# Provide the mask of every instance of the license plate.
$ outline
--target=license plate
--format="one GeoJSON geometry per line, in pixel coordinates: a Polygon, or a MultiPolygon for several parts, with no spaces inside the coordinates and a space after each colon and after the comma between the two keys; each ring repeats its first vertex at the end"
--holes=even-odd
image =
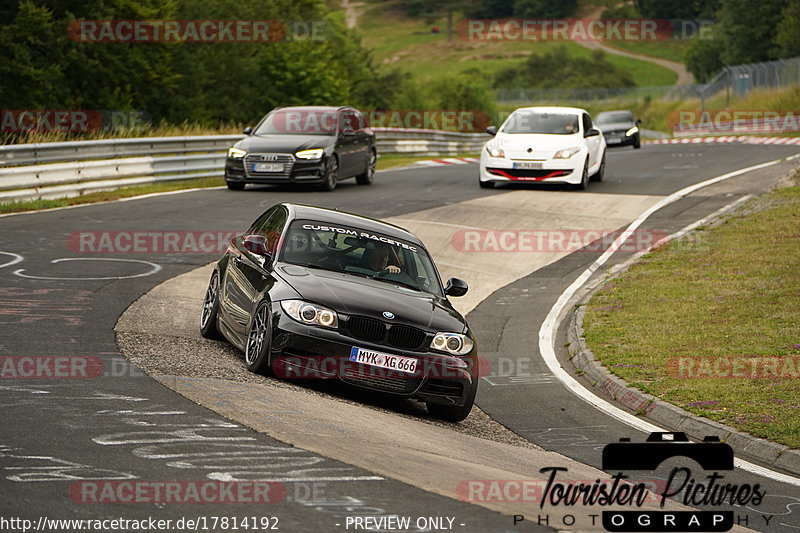
{"type": "Polygon", "coordinates": [[[284,163],[255,163],[253,166],[253,172],[284,172],[284,163]]]}
{"type": "Polygon", "coordinates": [[[416,369],[417,359],[413,358],[394,355],[356,347],[352,347],[349,360],[355,362],[386,369],[409,373],[414,373],[416,369]]]}
{"type": "Polygon", "coordinates": [[[609,138],[605,141],[609,144],[618,144],[622,142],[623,141],[619,138],[609,138]]]}
{"type": "Polygon", "coordinates": [[[539,162],[516,162],[512,165],[514,169],[540,170],[543,169],[543,163],[539,162]]]}

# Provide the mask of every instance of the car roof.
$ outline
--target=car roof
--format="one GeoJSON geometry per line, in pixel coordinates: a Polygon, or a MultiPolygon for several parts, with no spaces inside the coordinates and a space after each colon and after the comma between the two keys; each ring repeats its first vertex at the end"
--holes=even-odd
{"type": "Polygon", "coordinates": [[[349,226],[374,232],[404,240],[418,245],[425,248],[420,239],[410,232],[401,227],[374,219],[333,209],[329,209],[308,205],[285,202],[281,204],[287,208],[291,219],[305,219],[320,222],[349,226]]]}
{"type": "Polygon", "coordinates": [[[519,111],[521,110],[528,111],[532,111],[552,113],[567,113],[576,114],[589,113],[584,109],[580,108],[568,107],[546,106],[535,106],[531,107],[524,107],[516,109],[515,111],[519,111]]]}

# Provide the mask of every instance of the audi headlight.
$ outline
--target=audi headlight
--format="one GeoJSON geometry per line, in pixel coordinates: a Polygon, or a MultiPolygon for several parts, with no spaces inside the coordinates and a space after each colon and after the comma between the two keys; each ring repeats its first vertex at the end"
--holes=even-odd
{"type": "Polygon", "coordinates": [[[573,147],[567,149],[561,150],[556,153],[553,158],[556,159],[568,159],[579,153],[581,149],[580,147],[573,147]]]}
{"type": "Polygon", "coordinates": [[[338,317],[335,311],[318,305],[309,303],[301,300],[283,300],[280,305],[288,315],[295,320],[304,324],[321,326],[323,327],[334,328],[338,327],[338,317]]]}
{"type": "Polygon", "coordinates": [[[493,147],[486,146],[486,149],[490,156],[498,158],[502,158],[506,157],[504,152],[501,148],[493,147]]]}
{"type": "Polygon", "coordinates": [[[626,136],[631,136],[635,134],[639,131],[639,127],[635,126],[631,128],[626,132],[626,136]]]}
{"type": "Polygon", "coordinates": [[[317,160],[321,158],[323,154],[324,150],[320,148],[316,149],[312,149],[300,151],[296,152],[296,157],[300,159],[309,160],[317,160]]]}
{"type": "Polygon", "coordinates": [[[434,337],[430,345],[431,349],[456,355],[465,355],[471,352],[474,346],[474,341],[465,335],[454,333],[439,332],[434,337]]]}
{"type": "Polygon", "coordinates": [[[243,158],[246,154],[246,151],[233,147],[231,147],[228,151],[227,156],[228,158],[239,159],[243,158]]]}

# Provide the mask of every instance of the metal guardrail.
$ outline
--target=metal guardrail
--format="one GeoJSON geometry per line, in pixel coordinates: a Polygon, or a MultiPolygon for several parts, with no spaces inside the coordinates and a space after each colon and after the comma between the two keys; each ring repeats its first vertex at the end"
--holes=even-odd
{"type": "MultiPolygon", "coordinates": [[[[29,144],[0,146],[0,202],[20,200],[61,198],[81,195],[92,192],[163,181],[222,176],[227,148],[244,136],[241,135],[140,138],[29,144]]],[[[375,129],[378,154],[399,154],[452,155],[479,151],[488,139],[488,135],[475,133],[461,133],[431,130],[375,129]]]]}

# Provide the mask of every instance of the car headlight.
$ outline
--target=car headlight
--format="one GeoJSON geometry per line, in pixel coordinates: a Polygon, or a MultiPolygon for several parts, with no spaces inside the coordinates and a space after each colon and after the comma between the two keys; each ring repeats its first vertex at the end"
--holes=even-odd
{"type": "Polygon", "coordinates": [[[331,328],[338,328],[338,316],[336,312],[330,309],[314,304],[300,300],[283,300],[280,305],[288,315],[295,320],[304,324],[321,326],[331,328]]]}
{"type": "Polygon", "coordinates": [[[246,154],[246,151],[233,147],[231,147],[228,151],[227,156],[228,158],[239,159],[243,158],[246,154]]]}
{"type": "Polygon", "coordinates": [[[504,152],[501,148],[493,147],[486,146],[486,149],[490,156],[498,158],[502,158],[506,157],[504,152]]]}
{"type": "Polygon", "coordinates": [[[635,134],[639,131],[639,127],[635,126],[631,128],[626,132],[626,136],[631,136],[635,134]]]}
{"type": "Polygon", "coordinates": [[[321,158],[323,154],[324,150],[320,148],[316,149],[312,149],[300,151],[296,152],[296,157],[300,159],[309,160],[316,160],[321,158]]]}
{"type": "Polygon", "coordinates": [[[431,349],[438,351],[450,353],[456,355],[465,355],[471,352],[474,346],[474,341],[465,335],[455,333],[437,332],[430,345],[431,349]]]}
{"type": "Polygon", "coordinates": [[[556,153],[553,158],[556,159],[568,159],[579,153],[581,149],[580,147],[572,147],[567,149],[561,150],[556,153]]]}

